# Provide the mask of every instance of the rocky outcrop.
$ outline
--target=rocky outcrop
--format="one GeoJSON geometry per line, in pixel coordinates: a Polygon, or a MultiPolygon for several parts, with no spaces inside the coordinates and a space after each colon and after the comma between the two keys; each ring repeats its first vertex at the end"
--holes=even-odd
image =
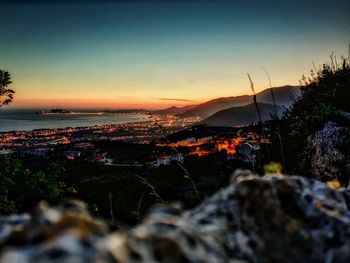
{"type": "Polygon", "coordinates": [[[350,256],[350,191],[346,189],[335,190],[316,180],[293,176],[271,176],[259,177],[246,172],[237,171],[232,178],[231,184],[193,210],[183,211],[176,205],[155,207],[140,225],[130,230],[122,230],[111,233],[106,224],[89,216],[83,204],[79,202],[70,202],[54,209],[41,204],[31,215],[15,215],[0,219],[0,262],[33,262],[37,263],[48,262],[92,262],[96,263],[119,262],[277,262],[350,262],[350,256]]]}
{"type": "Polygon", "coordinates": [[[345,156],[339,149],[342,143],[344,143],[346,136],[349,132],[348,128],[343,127],[339,127],[336,123],[330,121],[325,124],[322,130],[318,131],[312,136],[308,137],[308,144],[307,148],[312,154],[311,162],[312,174],[315,178],[327,180],[336,179],[340,177],[342,172],[339,168],[339,163],[345,163],[345,156]]]}

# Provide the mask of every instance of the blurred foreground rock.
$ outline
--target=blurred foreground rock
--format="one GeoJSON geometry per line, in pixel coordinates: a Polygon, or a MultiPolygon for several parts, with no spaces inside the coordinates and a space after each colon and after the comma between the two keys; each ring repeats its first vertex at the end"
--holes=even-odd
{"type": "Polygon", "coordinates": [[[83,204],[74,200],[56,208],[50,208],[41,203],[31,215],[16,215],[0,218],[0,263],[82,262],[86,263],[165,262],[325,262],[350,262],[350,191],[346,189],[334,190],[316,180],[292,176],[274,176],[256,177],[244,171],[237,171],[232,178],[231,184],[193,210],[184,211],[174,206],[155,207],[140,225],[130,230],[111,233],[105,223],[89,216],[83,204]]]}

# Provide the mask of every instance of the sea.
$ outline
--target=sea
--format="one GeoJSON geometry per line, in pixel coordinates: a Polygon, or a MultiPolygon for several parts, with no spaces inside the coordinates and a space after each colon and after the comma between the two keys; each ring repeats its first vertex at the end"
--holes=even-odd
{"type": "Polygon", "coordinates": [[[41,110],[29,109],[8,109],[0,108],[0,132],[15,131],[24,131],[36,129],[52,129],[72,127],[72,128],[79,127],[85,127],[99,125],[119,124],[140,122],[149,120],[149,115],[135,114],[85,114],[36,114],[41,110]]]}

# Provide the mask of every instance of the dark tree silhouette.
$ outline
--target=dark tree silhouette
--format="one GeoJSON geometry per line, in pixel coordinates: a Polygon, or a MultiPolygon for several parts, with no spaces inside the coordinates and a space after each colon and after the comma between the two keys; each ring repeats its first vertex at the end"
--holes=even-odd
{"type": "Polygon", "coordinates": [[[0,70],[0,107],[4,105],[8,105],[13,99],[13,95],[15,92],[14,90],[6,88],[10,85],[12,83],[10,73],[6,71],[2,70],[0,70]]]}

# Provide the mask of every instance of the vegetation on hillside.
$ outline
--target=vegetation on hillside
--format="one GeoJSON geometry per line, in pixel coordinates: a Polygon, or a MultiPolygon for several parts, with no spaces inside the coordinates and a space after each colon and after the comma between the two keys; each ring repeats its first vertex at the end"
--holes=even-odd
{"type": "MultiPolygon", "coordinates": [[[[168,166],[150,167],[146,164],[142,167],[119,167],[93,163],[83,160],[66,161],[63,157],[63,149],[56,149],[53,155],[48,159],[41,159],[29,156],[0,157],[0,215],[16,212],[30,212],[42,199],[52,204],[56,204],[66,199],[80,199],[87,203],[91,213],[111,220],[115,222],[123,222],[129,224],[136,223],[154,203],[181,201],[186,209],[198,205],[201,200],[198,199],[191,180],[186,179],[184,171],[175,162],[168,166]]],[[[230,176],[234,168],[224,152],[203,157],[191,156],[185,158],[184,166],[190,175],[201,197],[206,198],[222,187],[228,184],[230,176]]],[[[105,151],[107,147],[113,148],[115,152],[129,145],[101,141],[98,146],[105,151]]],[[[135,148],[133,153],[140,153],[136,149],[137,145],[130,145],[130,148],[135,148]]]]}
{"type": "Polygon", "coordinates": [[[34,171],[20,159],[4,158],[0,158],[0,214],[8,214],[18,211],[23,211],[34,207],[40,200],[45,200],[51,203],[56,203],[60,201],[71,192],[71,188],[67,186],[64,180],[64,167],[61,162],[55,161],[48,165],[47,169],[34,171]]]}
{"type": "MultiPolygon", "coordinates": [[[[281,121],[273,126],[271,135],[272,139],[273,159],[281,162],[281,157],[278,139],[278,132],[280,132],[286,156],[285,157],[286,167],[284,167],[284,172],[308,176],[313,176],[311,160],[316,153],[311,151],[308,146],[316,133],[324,128],[327,123],[331,122],[341,127],[349,127],[349,122],[350,102],[350,68],[348,59],[343,58],[341,64],[337,64],[335,56],[331,56],[331,64],[325,64],[319,69],[311,70],[310,77],[303,76],[301,82],[301,92],[302,96],[295,100],[292,106],[286,110],[281,121]]],[[[350,137],[349,130],[345,128],[339,136],[344,138],[336,146],[340,148],[345,157],[343,162],[336,164],[339,168],[339,174],[330,179],[328,175],[317,179],[326,180],[335,179],[340,180],[343,184],[347,184],[349,180],[350,169],[348,161],[350,154],[350,137]]],[[[325,151],[330,151],[330,149],[322,149],[325,151]]]]}

